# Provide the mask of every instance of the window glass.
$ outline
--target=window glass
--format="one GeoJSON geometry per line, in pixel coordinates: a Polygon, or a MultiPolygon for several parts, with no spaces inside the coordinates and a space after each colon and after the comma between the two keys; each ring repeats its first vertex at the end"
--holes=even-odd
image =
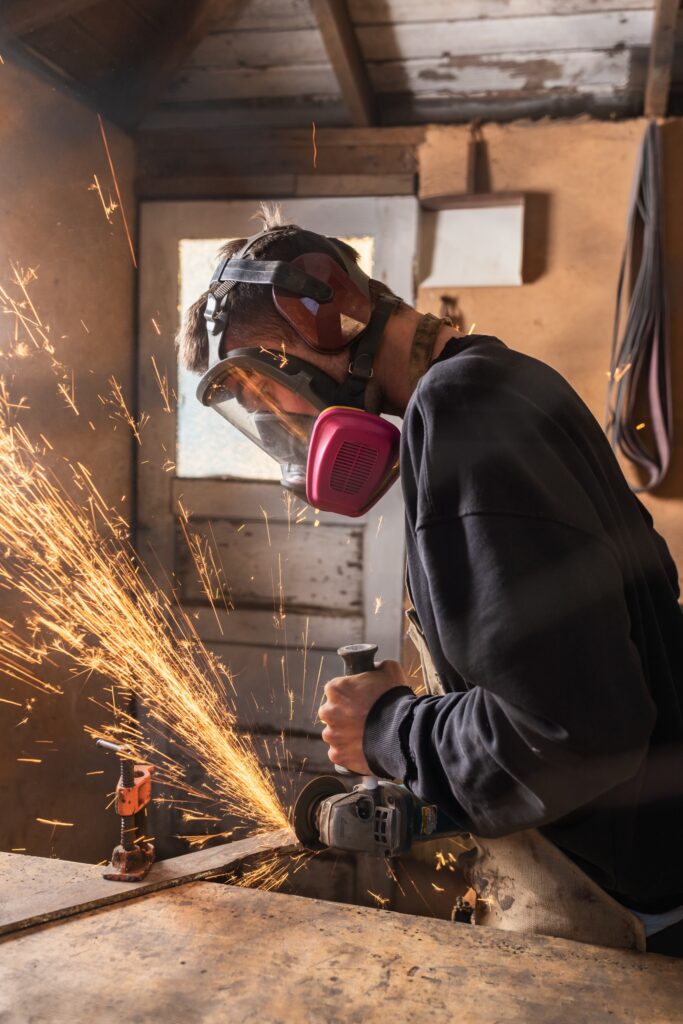
{"type": "MultiPolygon", "coordinates": [[[[215,412],[201,405],[195,395],[199,377],[178,364],[178,393],[176,471],[179,477],[225,477],[275,481],[280,479],[279,465],[215,412]]],[[[179,244],[179,270],[180,318],[188,307],[207,287],[215,266],[217,252],[229,239],[182,239],[179,244]]],[[[355,236],[342,239],[358,250],[362,269],[371,276],[374,263],[374,238],[370,236],[355,236]]]]}

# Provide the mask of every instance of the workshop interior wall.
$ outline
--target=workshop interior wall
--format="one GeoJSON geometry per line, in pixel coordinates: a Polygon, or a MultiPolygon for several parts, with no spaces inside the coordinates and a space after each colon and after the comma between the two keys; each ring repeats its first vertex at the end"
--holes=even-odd
{"type": "MultiPolygon", "coordinates": [[[[134,275],[118,209],[108,223],[96,193],[88,190],[96,173],[108,199],[111,183],[94,112],[4,55],[0,85],[4,117],[0,126],[0,284],[12,294],[10,261],[38,271],[29,293],[49,328],[56,358],[74,371],[77,417],[58,393],[50,357],[32,350],[20,358],[14,350],[14,317],[0,319],[1,372],[29,402],[21,420],[33,435],[43,432],[54,446],[54,465],[65,455],[88,464],[105,496],[131,515],[133,454],[129,431],[111,420],[99,397],[110,393],[109,377],[116,377],[130,401],[133,391],[134,345],[134,275]]],[[[485,125],[493,190],[526,193],[525,283],[522,287],[455,289],[466,330],[474,323],[478,332],[497,334],[513,346],[547,361],[566,376],[600,420],[603,412],[616,281],[635,160],[645,121],[597,122],[586,120],[485,125]]],[[[96,753],[82,726],[98,722],[97,683],[73,679],[57,667],[49,678],[65,687],[62,698],[39,695],[29,714],[24,704],[31,694],[0,677],[0,696],[23,705],[0,703],[0,849],[26,848],[28,853],[96,861],[108,855],[116,837],[116,820],[103,809],[114,782],[111,761],[96,753]],[[35,823],[36,816],[75,823],[73,828],[52,828],[35,823]],[[18,757],[42,757],[42,764],[16,763],[18,757]],[[40,750],[35,740],[53,740],[40,750]]],[[[683,121],[665,124],[666,250],[670,290],[677,437],[683,428],[683,291],[675,285],[683,272],[683,209],[675,192],[675,172],[683,159],[683,121]]],[[[421,195],[465,191],[467,126],[429,127],[418,152],[421,195]]],[[[678,563],[683,566],[683,445],[678,442],[668,479],[655,495],[644,498],[678,563]]],[[[133,187],[133,143],[112,126],[106,127],[129,221],[134,215],[133,187]]],[[[421,291],[419,307],[438,313],[442,291],[421,291]]],[[[22,612],[10,595],[1,595],[0,614],[14,621],[22,612]]]]}
{"type": "MultiPolygon", "coordinates": [[[[602,423],[603,417],[618,269],[625,235],[627,209],[639,144],[647,121],[602,122],[583,119],[568,121],[517,122],[505,125],[484,125],[483,134],[488,150],[491,190],[525,192],[527,199],[525,238],[525,285],[514,287],[452,289],[447,293],[457,297],[466,331],[474,324],[477,333],[496,335],[515,348],[546,361],[566,377],[602,423]]],[[[683,206],[680,201],[680,168],[683,164],[683,121],[674,119],[664,125],[665,239],[671,315],[676,444],[669,476],[655,494],[643,496],[679,567],[683,571],[683,289],[683,206]]],[[[468,127],[464,126],[430,127],[419,152],[420,191],[423,196],[465,191],[468,127]]],[[[443,289],[420,291],[420,308],[438,313],[443,289]]]]}
{"type": "MultiPolygon", "coordinates": [[[[30,297],[48,330],[54,355],[17,342],[28,337],[11,313],[0,318],[0,371],[14,398],[25,397],[27,406],[19,418],[33,438],[42,432],[55,448],[48,456],[61,479],[70,479],[62,456],[89,466],[104,497],[129,515],[133,496],[133,454],[130,432],[98,398],[110,394],[109,378],[117,378],[129,403],[133,392],[134,348],[134,272],[118,209],[108,222],[97,194],[88,190],[96,173],[108,202],[113,186],[95,113],[67,93],[20,65],[3,50],[4,63],[0,69],[0,285],[14,300],[21,300],[11,266],[35,269],[37,278],[28,285],[30,297]],[[78,416],[57,391],[60,380],[70,393],[72,371],[78,416]],[[64,365],[64,381],[52,365],[56,361],[64,365]]],[[[47,667],[45,677],[63,687],[64,696],[45,696],[0,676],[0,849],[24,848],[31,854],[95,862],[109,856],[117,836],[117,819],[106,806],[117,775],[114,760],[99,753],[82,729],[104,718],[90,698],[98,698],[102,687],[95,679],[73,678],[65,666],[47,667]],[[52,827],[36,823],[36,817],[73,823],[73,827],[52,827]],[[21,763],[17,758],[40,758],[42,763],[21,763]],[[104,768],[105,775],[87,775],[104,768]]],[[[114,126],[105,126],[129,222],[134,215],[132,142],[114,126]]],[[[20,622],[23,610],[15,594],[1,594],[0,615],[20,622]]]]}

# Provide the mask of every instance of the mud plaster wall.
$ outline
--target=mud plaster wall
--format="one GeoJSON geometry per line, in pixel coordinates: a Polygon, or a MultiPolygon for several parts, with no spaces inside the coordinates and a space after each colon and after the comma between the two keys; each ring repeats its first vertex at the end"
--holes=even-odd
{"type": "MultiPolygon", "coordinates": [[[[61,478],[68,479],[61,456],[89,465],[105,498],[125,511],[131,503],[133,456],[129,430],[112,422],[98,395],[106,396],[111,375],[120,382],[130,402],[134,367],[133,320],[134,274],[118,210],[108,224],[96,194],[88,189],[95,172],[108,195],[110,179],[95,113],[17,63],[2,52],[6,62],[0,68],[0,285],[17,298],[10,263],[36,269],[37,279],[29,285],[30,296],[48,329],[55,356],[74,375],[77,416],[59,395],[51,358],[29,345],[16,347],[14,316],[0,317],[0,369],[15,396],[26,396],[29,409],[20,416],[31,437],[43,432],[53,445],[52,462],[61,478]]],[[[94,724],[102,717],[90,699],[101,692],[97,680],[72,679],[64,666],[54,666],[45,674],[64,689],[63,697],[35,694],[0,675],[0,698],[20,702],[20,707],[0,701],[0,849],[24,848],[31,854],[95,862],[110,855],[118,830],[113,812],[104,810],[115,782],[115,767],[83,732],[84,723],[94,724]],[[74,827],[54,828],[36,823],[36,817],[72,822],[74,827]],[[19,763],[18,757],[43,758],[40,764],[19,763]],[[31,695],[37,698],[32,708],[25,706],[31,695]],[[105,775],[86,774],[104,768],[105,775]]],[[[113,125],[106,128],[128,216],[135,215],[132,191],[133,146],[113,125]]],[[[0,614],[17,622],[23,611],[14,594],[2,594],[0,614]]]]}
{"type": "MultiPolygon", "coordinates": [[[[624,238],[627,208],[637,152],[646,121],[600,122],[582,120],[558,122],[526,122],[485,126],[492,190],[526,192],[525,285],[518,287],[453,289],[450,294],[457,295],[466,331],[474,322],[477,332],[496,335],[513,347],[548,362],[568,379],[602,423],[617,275],[624,238]]],[[[683,120],[673,120],[664,125],[664,152],[666,192],[666,262],[670,288],[676,444],[669,477],[655,494],[643,497],[680,568],[683,572],[683,288],[683,206],[680,195],[683,154],[683,120]]],[[[467,127],[430,127],[419,153],[420,191],[423,196],[465,191],[467,127]]],[[[422,290],[419,308],[435,312],[439,311],[441,290],[422,290]]]]}

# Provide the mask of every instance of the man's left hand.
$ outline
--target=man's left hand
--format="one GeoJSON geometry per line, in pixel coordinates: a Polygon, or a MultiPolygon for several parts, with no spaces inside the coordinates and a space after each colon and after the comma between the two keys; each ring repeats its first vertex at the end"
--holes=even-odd
{"type": "Polygon", "coordinates": [[[333,763],[363,775],[372,774],[363,751],[363,740],[365,725],[369,711],[381,695],[395,687],[410,685],[401,664],[394,661],[382,661],[375,671],[334,678],[325,685],[325,701],[319,709],[319,718],[326,725],[321,737],[329,746],[328,756],[333,763]]]}

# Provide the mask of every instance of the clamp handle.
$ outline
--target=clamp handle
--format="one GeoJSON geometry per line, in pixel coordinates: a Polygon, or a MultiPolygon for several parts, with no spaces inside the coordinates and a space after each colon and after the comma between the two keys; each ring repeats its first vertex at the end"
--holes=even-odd
{"type": "MultiPolygon", "coordinates": [[[[344,662],[345,674],[354,675],[377,670],[374,659],[379,647],[374,644],[363,643],[346,645],[339,648],[337,652],[344,662]]],[[[377,781],[374,775],[362,778],[362,785],[367,789],[372,790],[377,788],[377,781]]],[[[335,765],[335,771],[341,774],[353,774],[347,769],[339,765],[335,765]]]]}

